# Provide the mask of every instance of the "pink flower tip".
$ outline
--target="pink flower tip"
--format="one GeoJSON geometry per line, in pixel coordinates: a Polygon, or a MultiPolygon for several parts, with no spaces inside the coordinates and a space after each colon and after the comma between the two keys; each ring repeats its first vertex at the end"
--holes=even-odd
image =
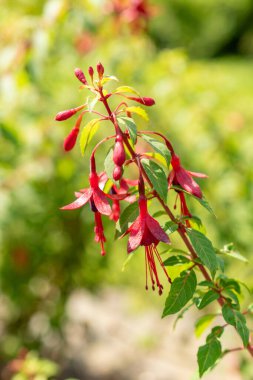
{"type": "Polygon", "coordinates": [[[88,70],[88,72],[91,78],[93,79],[94,71],[92,67],[90,66],[88,70]]]}

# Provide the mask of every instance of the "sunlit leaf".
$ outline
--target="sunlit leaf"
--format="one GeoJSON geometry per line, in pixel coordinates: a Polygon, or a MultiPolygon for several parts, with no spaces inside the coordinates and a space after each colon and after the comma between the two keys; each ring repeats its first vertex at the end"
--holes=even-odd
{"type": "Polygon", "coordinates": [[[91,141],[93,137],[97,131],[99,126],[99,119],[93,119],[84,126],[81,133],[80,140],[80,146],[82,155],[84,155],[85,151],[87,147],[91,141]]]}

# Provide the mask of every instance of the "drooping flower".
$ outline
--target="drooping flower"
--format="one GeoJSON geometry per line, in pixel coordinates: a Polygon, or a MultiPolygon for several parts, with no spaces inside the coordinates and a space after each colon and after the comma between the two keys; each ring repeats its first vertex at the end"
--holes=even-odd
{"type": "Polygon", "coordinates": [[[98,212],[104,215],[110,215],[112,210],[110,205],[107,199],[108,195],[103,192],[99,187],[99,178],[96,172],[91,172],[89,179],[90,183],[90,187],[82,190],[78,193],[76,193],[77,199],[73,202],[61,208],[63,210],[70,210],[77,209],[85,205],[89,201],[93,202],[98,212]]]}
{"type": "Polygon", "coordinates": [[[202,198],[202,192],[199,186],[193,179],[193,177],[204,178],[208,177],[207,176],[207,175],[200,173],[192,172],[187,170],[182,167],[180,161],[179,157],[175,154],[172,154],[171,163],[173,169],[172,170],[169,175],[168,179],[169,189],[173,184],[175,185],[179,185],[185,190],[195,196],[199,198],[202,198]]]}
{"type": "Polygon", "coordinates": [[[129,234],[128,246],[127,249],[128,253],[130,253],[137,249],[140,246],[144,246],[145,248],[146,277],[146,289],[148,289],[148,272],[150,277],[153,291],[155,288],[155,284],[158,288],[158,291],[161,296],[163,287],[159,279],[157,270],[156,265],[156,260],[158,261],[162,268],[168,280],[171,281],[164,266],[161,258],[158,252],[157,247],[158,243],[161,241],[165,243],[170,244],[169,238],[159,224],[154,218],[149,215],[147,208],[147,200],[145,196],[141,195],[139,199],[139,208],[140,214],[123,235],[129,234]]]}

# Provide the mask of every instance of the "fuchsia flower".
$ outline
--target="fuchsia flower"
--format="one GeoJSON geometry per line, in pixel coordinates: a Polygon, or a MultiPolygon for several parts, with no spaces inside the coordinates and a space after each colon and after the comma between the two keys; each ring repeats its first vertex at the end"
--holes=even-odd
{"type": "Polygon", "coordinates": [[[165,243],[170,244],[169,238],[159,224],[154,218],[149,215],[147,208],[147,200],[145,196],[141,195],[139,199],[139,206],[140,214],[123,235],[129,234],[128,246],[127,249],[128,253],[132,252],[140,246],[145,246],[146,279],[146,289],[148,289],[148,279],[147,281],[148,271],[151,281],[153,291],[155,288],[155,283],[159,290],[159,294],[162,294],[163,287],[159,280],[156,266],[155,257],[156,257],[162,268],[168,280],[170,280],[157,249],[157,244],[161,241],[165,243]]]}
{"type": "Polygon", "coordinates": [[[95,237],[95,241],[101,245],[101,255],[103,256],[106,254],[104,246],[104,242],[106,242],[106,238],[105,237],[104,232],[101,215],[99,212],[95,211],[94,213],[95,219],[95,225],[94,229],[95,237]]]}
{"type": "Polygon", "coordinates": [[[169,175],[168,179],[169,189],[172,185],[172,184],[176,185],[180,185],[183,189],[195,196],[199,198],[202,198],[202,192],[198,184],[194,181],[192,177],[205,178],[207,177],[207,175],[200,173],[192,172],[185,169],[181,166],[180,160],[178,156],[174,153],[172,155],[171,164],[173,168],[170,174],[169,175]]]}
{"type": "Polygon", "coordinates": [[[98,175],[94,172],[93,171],[90,175],[89,179],[90,183],[90,187],[86,189],[81,189],[80,193],[76,193],[76,194],[78,198],[73,202],[61,208],[63,210],[70,210],[77,209],[85,205],[88,201],[92,201],[94,204],[98,212],[104,215],[110,215],[112,210],[107,198],[109,195],[104,193],[99,187],[99,179],[98,175]]]}

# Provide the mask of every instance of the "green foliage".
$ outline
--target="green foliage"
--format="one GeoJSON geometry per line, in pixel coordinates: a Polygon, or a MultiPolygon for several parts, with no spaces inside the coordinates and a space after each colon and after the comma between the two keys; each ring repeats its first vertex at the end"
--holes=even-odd
{"type": "Polygon", "coordinates": [[[208,341],[205,345],[199,347],[197,357],[198,357],[199,373],[200,377],[204,376],[203,375],[208,369],[213,367],[217,361],[221,356],[222,352],[221,345],[218,339],[214,338],[208,341]]]}
{"type": "Polygon", "coordinates": [[[211,242],[207,237],[198,231],[191,229],[188,230],[188,235],[194,248],[195,249],[198,256],[201,260],[209,269],[213,277],[214,277],[215,274],[218,266],[215,252],[211,242]]]}
{"type": "Polygon", "coordinates": [[[168,188],[168,184],[166,175],[164,171],[157,163],[150,160],[144,159],[142,159],[141,163],[149,178],[154,188],[161,198],[166,202],[167,198],[168,188]]]}
{"type": "Polygon", "coordinates": [[[197,281],[196,276],[194,270],[190,270],[185,272],[181,273],[180,277],[176,278],[173,282],[171,286],[169,294],[166,300],[164,309],[162,317],[172,314],[176,313],[182,309],[192,297],[195,291],[197,285],[197,281]]]}
{"type": "Polygon", "coordinates": [[[235,327],[242,340],[243,344],[246,348],[249,342],[249,330],[246,324],[246,320],[243,314],[239,312],[240,311],[234,309],[230,306],[226,304],[222,307],[222,314],[226,322],[231,325],[235,327]]]}

